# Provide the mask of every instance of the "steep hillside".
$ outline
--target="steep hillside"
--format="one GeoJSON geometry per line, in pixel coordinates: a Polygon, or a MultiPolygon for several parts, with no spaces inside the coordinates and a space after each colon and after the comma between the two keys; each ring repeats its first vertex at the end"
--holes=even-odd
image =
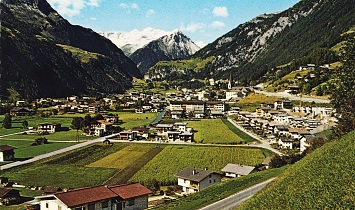
{"type": "Polygon", "coordinates": [[[253,197],[241,205],[238,209],[329,209],[355,209],[355,175],[354,170],[355,164],[353,160],[355,157],[355,147],[353,143],[355,136],[355,130],[339,140],[334,142],[329,143],[310,154],[287,170],[282,174],[272,183],[253,197]]]}
{"type": "MultiPolygon", "coordinates": [[[[203,58],[214,56],[215,58],[208,67],[203,71],[194,75],[195,78],[203,78],[207,76],[217,79],[226,78],[230,71],[233,71],[233,76],[239,80],[248,82],[259,79],[269,70],[276,66],[291,62],[294,59],[300,58],[316,48],[330,48],[346,38],[339,36],[355,25],[355,6],[352,0],[302,0],[293,7],[285,11],[278,13],[260,15],[252,20],[241,25],[202,49],[192,56],[195,58],[203,58]]],[[[149,70],[154,74],[154,67],[149,70]]]]}
{"type": "Polygon", "coordinates": [[[139,71],[131,60],[124,55],[122,51],[108,40],[91,30],[78,26],[74,26],[64,19],[44,0],[4,0],[0,3],[1,15],[1,66],[0,70],[1,80],[0,93],[1,97],[7,97],[7,88],[13,88],[24,98],[45,97],[58,97],[73,94],[92,94],[122,92],[131,86],[132,76],[140,76],[139,71]]]}
{"type": "Polygon", "coordinates": [[[188,58],[200,49],[193,41],[182,32],[177,30],[171,34],[161,37],[158,39],[151,42],[142,48],[134,52],[130,57],[136,64],[142,74],[143,74],[151,67],[155,64],[160,61],[165,61],[188,58]]]}

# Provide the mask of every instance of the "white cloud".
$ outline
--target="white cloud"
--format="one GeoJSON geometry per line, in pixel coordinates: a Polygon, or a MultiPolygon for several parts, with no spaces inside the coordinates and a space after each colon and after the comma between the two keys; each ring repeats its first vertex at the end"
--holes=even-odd
{"type": "Polygon", "coordinates": [[[216,16],[221,17],[227,17],[229,15],[227,7],[215,7],[213,10],[213,14],[216,16]]]}
{"type": "Polygon", "coordinates": [[[210,26],[213,28],[221,28],[225,27],[225,24],[223,22],[217,21],[213,21],[210,26]]]}
{"type": "Polygon", "coordinates": [[[146,14],[146,17],[149,17],[155,14],[155,10],[151,9],[149,9],[146,14]]]}
{"type": "Polygon", "coordinates": [[[135,3],[132,3],[131,6],[132,9],[139,10],[139,5],[135,3]]]}
{"type": "Polygon", "coordinates": [[[190,24],[186,26],[182,23],[181,22],[180,29],[181,30],[185,32],[195,32],[201,30],[203,30],[206,26],[206,24],[202,23],[190,23],[190,24]]]}
{"type": "Polygon", "coordinates": [[[59,14],[68,16],[71,17],[80,14],[81,10],[85,8],[87,6],[99,6],[99,4],[101,0],[48,0],[48,1],[51,5],[53,7],[57,10],[59,14]]]}
{"type": "Polygon", "coordinates": [[[131,11],[131,9],[135,10],[139,10],[139,5],[137,3],[133,3],[129,5],[130,4],[125,3],[121,3],[119,6],[123,9],[125,9],[129,14],[131,11]]]}

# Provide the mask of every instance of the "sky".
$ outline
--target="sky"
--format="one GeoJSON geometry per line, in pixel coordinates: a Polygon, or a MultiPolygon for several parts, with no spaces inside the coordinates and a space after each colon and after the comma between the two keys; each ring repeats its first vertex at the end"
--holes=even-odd
{"type": "Polygon", "coordinates": [[[52,7],[57,11],[72,24],[90,28],[97,32],[127,32],[135,29],[142,30],[147,27],[169,31],[179,29],[187,35],[195,42],[200,44],[205,43],[210,43],[235,28],[239,25],[248,21],[261,14],[279,12],[288,9],[301,0],[198,0],[100,0],[48,0],[52,7]]]}

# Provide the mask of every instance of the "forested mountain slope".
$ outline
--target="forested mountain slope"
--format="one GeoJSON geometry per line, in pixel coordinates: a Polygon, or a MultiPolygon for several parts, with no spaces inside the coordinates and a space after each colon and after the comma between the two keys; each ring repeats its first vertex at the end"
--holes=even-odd
{"type": "Polygon", "coordinates": [[[0,69],[1,77],[0,94],[2,98],[7,97],[8,93],[7,89],[12,88],[25,98],[66,96],[72,94],[91,94],[123,92],[131,86],[132,76],[141,76],[134,63],[128,58],[111,42],[90,29],[72,25],[58,14],[45,0],[4,0],[0,2],[1,16],[1,64],[0,69]]]}

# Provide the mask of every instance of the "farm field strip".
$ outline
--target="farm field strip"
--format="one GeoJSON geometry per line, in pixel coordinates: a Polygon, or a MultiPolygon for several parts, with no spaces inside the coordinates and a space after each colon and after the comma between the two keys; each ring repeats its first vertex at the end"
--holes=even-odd
{"type": "Polygon", "coordinates": [[[187,121],[188,123],[187,127],[192,127],[196,132],[194,137],[196,142],[201,143],[227,144],[237,144],[245,142],[242,138],[237,135],[232,131],[223,123],[221,119],[204,119],[200,121],[187,121]]]}
{"type": "Polygon", "coordinates": [[[133,182],[141,182],[143,183],[154,177],[163,185],[170,185],[175,183],[176,181],[174,174],[187,167],[194,167],[202,169],[206,167],[213,171],[219,172],[223,167],[229,163],[248,165],[253,166],[260,164],[264,160],[265,156],[263,154],[262,150],[258,149],[234,147],[211,147],[201,146],[197,147],[181,146],[168,146],[140,170],[128,181],[133,182]]]}
{"type": "Polygon", "coordinates": [[[86,166],[90,167],[111,168],[123,169],[130,165],[131,164],[140,157],[149,151],[152,147],[151,145],[132,144],[116,152],[101,159],[86,166]]]}

